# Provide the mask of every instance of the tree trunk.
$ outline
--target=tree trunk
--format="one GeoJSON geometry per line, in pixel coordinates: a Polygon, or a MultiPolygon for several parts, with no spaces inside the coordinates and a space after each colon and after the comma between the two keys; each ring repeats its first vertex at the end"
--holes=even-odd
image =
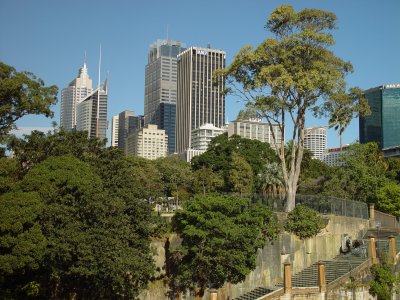
{"type": "Polygon", "coordinates": [[[293,210],[295,206],[295,203],[296,189],[293,188],[291,183],[290,181],[288,187],[286,190],[286,199],[285,212],[289,212],[293,210]]]}

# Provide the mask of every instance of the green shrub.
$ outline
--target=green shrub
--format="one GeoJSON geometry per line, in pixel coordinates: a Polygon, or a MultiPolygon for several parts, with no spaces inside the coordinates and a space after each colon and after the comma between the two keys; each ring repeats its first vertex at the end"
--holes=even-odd
{"type": "Polygon", "coordinates": [[[302,205],[297,205],[288,215],[287,221],[284,227],[286,231],[290,232],[295,234],[302,239],[309,238],[318,234],[325,226],[321,216],[320,216],[318,212],[312,209],[302,205]]]}

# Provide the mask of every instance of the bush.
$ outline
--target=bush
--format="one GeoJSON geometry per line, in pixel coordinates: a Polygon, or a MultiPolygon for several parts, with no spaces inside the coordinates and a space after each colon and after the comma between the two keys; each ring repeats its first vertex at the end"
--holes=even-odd
{"type": "Polygon", "coordinates": [[[318,212],[312,209],[302,205],[297,205],[288,215],[287,221],[284,227],[286,231],[290,232],[295,234],[302,239],[309,238],[318,234],[325,226],[321,216],[320,216],[318,212]]]}

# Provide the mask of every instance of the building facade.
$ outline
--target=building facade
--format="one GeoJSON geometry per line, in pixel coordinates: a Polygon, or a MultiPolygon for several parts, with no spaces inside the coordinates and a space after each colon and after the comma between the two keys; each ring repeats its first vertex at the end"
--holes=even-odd
{"type": "Polygon", "coordinates": [[[177,91],[176,128],[176,150],[178,153],[186,150],[192,148],[192,144],[191,139],[193,130],[207,123],[213,124],[216,127],[223,127],[225,119],[225,98],[222,93],[224,86],[222,82],[217,85],[213,84],[213,72],[218,69],[225,68],[226,55],[224,51],[207,48],[191,47],[178,55],[177,68],[178,68],[177,91]]]}
{"type": "Polygon", "coordinates": [[[112,117],[111,126],[111,147],[118,147],[118,141],[119,123],[119,115],[117,115],[112,117]]]}
{"type": "Polygon", "coordinates": [[[191,148],[197,150],[199,150],[206,151],[211,140],[213,138],[217,136],[226,132],[226,128],[220,128],[216,127],[212,124],[205,124],[193,130],[192,131],[192,139],[191,137],[192,143],[191,148]]]}
{"type": "Polygon", "coordinates": [[[136,115],[135,112],[126,110],[120,113],[118,119],[119,117],[118,134],[119,135],[118,142],[118,147],[126,153],[127,153],[127,139],[129,134],[140,128],[144,126],[144,117],[141,115],[136,115]]]}
{"type": "Polygon", "coordinates": [[[77,107],[80,102],[93,92],[92,81],[89,76],[87,67],[85,62],[79,70],[79,74],[75,79],[71,81],[68,87],[64,88],[61,93],[61,99],[60,122],[60,127],[63,127],[65,130],[70,131],[76,128],[77,124],[77,107]]]}
{"type": "Polygon", "coordinates": [[[145,127],[140,128],[132,132],[128,135],[127,144],[127,155],[137,156],[153,160],[162,157],[166,157],[168,153],[168,137],[164,129],[158,129],[157,125],[150,124],[145,127]]]}
{"type": "Polygon", "coordinates": [[[156,124],[160,129],[164,129],[169,138],[168,147],[169,153],[175,153],[175,147],[176,113],[177,89],[177,58],[178,54],[185,50],[185,45],[179,41],[167,40],[159,40],[150,46],[148,53],[148,62],[145,68],[145,90],[144,107],[145,125],[150,124],[156,124]]]}
{"type": "Polygon", "coordinates": [[[342,147],[342,149],[338,148],[333,148],[327,149],[322,158],[322,161],[328,165],[331,166],[339,166],[342,164],[340,160],[341,155],[347,152],[349,145],[347,144],[342,147]]]}
{"type": "Polygon", "coordinates": [[[243,138],[253,139],[270,144],[271,148],[276,149],[275,144],[273,138],[273,133],[275,136],[277,146],[282,142],[282,136],[281,131],[278,125],[274,124],[270,127],[268,123],[265,123],[260,120],[237,120],[228,124],[228,137],[233,135],[237,135],[243,138]]]}
{"type": "Polygon", "coordinates": [[[395,147],[400,145],[400,84],[392,84],[388,85],[384,85],[364,91],[364,93],[371,110],[370,116],[360,117],[359,122],[359,131],[360,143],[377,142],[380,149],[392,149],[395,147]]]}
{"type": "Polygon", "coordinates": [[[77,107],[77,124],[76,128],[80,131],[88,131],[88,138],[93,138],[106,139],[107,127],[107,104],[108,100],[107,83],[105,84],[95,90],[95,91],[80,102],[77,107]]]}
{"type": "Polygon", "coordinates": [[[313,158],[317,159],[322,160],[323,156],[326,151],[327,147],[327,131],[326,127],[315,127],[311,128],[305,128],[304,131],[304,148],[309,150],[313,153],[313,158]]]}

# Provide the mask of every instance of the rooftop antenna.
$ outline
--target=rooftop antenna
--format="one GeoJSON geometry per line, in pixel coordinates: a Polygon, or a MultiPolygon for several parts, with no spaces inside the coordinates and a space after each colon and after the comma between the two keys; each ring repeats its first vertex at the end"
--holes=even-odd
{"type": "Polygon", "coordinates": [[[86,65],[86,58],[87,60],[86,49],[84,52],[84,65],[86,65]]]}
{"type": "Polygon", "coordinates": [[[167,24],[167,42],[169,39],[169,24],[167,24]]]}
{"type": "Polygon", "coordinates": [[[98,137],[99,118],[99,109],[100,93],[100,89],[101,71],[101,56],[102,58],[101,43],[100,45],[99,61],[98,72],[98,80],[97,97],[97,104],[96,121],[96,135],[94,136],[98,137]]]}

